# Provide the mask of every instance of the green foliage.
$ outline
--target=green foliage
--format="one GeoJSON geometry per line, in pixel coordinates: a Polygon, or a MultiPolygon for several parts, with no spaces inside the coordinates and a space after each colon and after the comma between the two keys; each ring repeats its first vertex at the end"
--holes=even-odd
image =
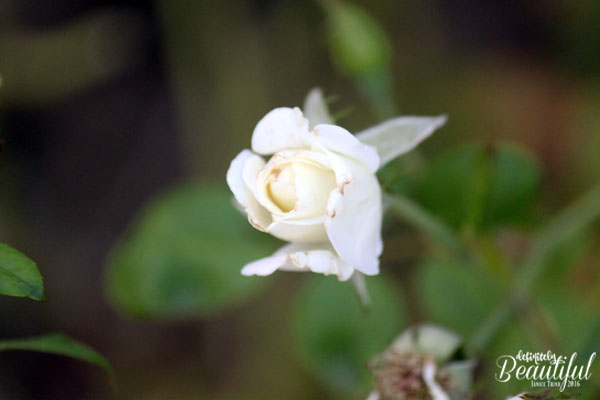
{"type": "MultiPolygon", "coordinates": [[[[417,282],[426,314],[431,320],[468,338],[472,336],[491,313],[496,312],[496,307],[505,294],[492,275],[483,268],[466,264],[435,259],[425,261],[419,268],[417,282]]],[[[536,348],[524,326],[518,321],[513,320],[503,327],[495,336],[493,341],[481,351],[488,363],[484,367],[488,368],[486,375],[492,375],[495,371],[495,360],[502,355],[515,353],[520,349],[535,350],[536,348]]],[[[522,382],[514,380],[504,383],[493,382],[487,389],[495,395],[490,398],[500,398],[522,391],[522,382]]]]}
{"type": "MultiPolygon", "coordinates": [[[[576,262],[580,262],[591,247],[591,237],[588,231],[579,231],[564,240],[548,253],[545,268],[545,272],[536,283],[535,298],[539,304],[540,309],[535,311],[547,322],[548,328],[557,339],[559,348],[566,353],[578,351],[589,331],[590,322],[597,318],[598,310],[592,310],[583,292],[578,294],[578,289],[573,283],[573,278],[578,271],[576,262]]],[[[580,351],[581,356],[587,357],[588,354],[580,351]]]]}
{"type": "Polygon", "coordinates": [[[299,357],[308,370],[315,374],[334,391],[352,397],[365,394],[370,385],[367,363],[375,355],[383,351],[400,331],[405,322],[404,306],[397,289],[382,278],[367,278],[367,286],[372,298],[371,310],[365,311],[361,310],[359,300],[351,284],[344,284],[331,277],[313,276],[307,283],[297,297],[293,315],[293,332],[299,357]]]}
{"type": "Polygon", "coordinates": [[[468,226],[478,229],[486,229],[501,225],[521,224],[529,219],[535,199],[540,179],[539,167],[531,155],[521,148],[511,145],[502,144],[494,147],[487,147],[476,144],[469,144],[450,149],[437,156],[425,167],[412,177],[406,177],[401,169],[397,171],[399,163],[393,163],[380,174],[385,187],[391,192],[404,194],[414,198],[433,214],[441,218],[454,228],[458,229],[468,226]]]}
{"type": "Polygon", "coordinates": [[[0,294],[19,297],[27,297],[34,300],[44,300],[44,290],[42,277],[37,268],[35,263],[19,251],[5,244],[0,243],[0,294]]]}
{"type": "Polygon", "coordinates": [[[391,45],[387,37],[377,21],[370,16],[367,12],[358,6],[340,1],[330,1],[325,2],[330,34],[329,40],[331,56],[335,66],[343,73],[351,77],[358,77],[371,76],[388,67],[391,59],[391,45]]]}
{"type": "Polygon", "coordinates": [[[575,393],[567,392],[563,393],[558,390],[552,390],[547,390],[535,393],[526,393],[520,396],[522,399],[529,400],[537,399],[540,400],[548,400],[569,399],[574,399],[580,396],[580,393],[575,393]]]}
{"type": "Polygon", "coordinates": [[[435,259],[425,260],[418,268],[418,274],[417,281],[423,303],[430,319],[448,329],[456,332],[465,337],[469,337],[478,327],[481,322],[501,298],[502,292],[495,283],[493,277],[484,269],[465,264],[435,259]]]}
{"type": "Polygon", "coordinates": [[[99,367],[106,371],[109,376],[111,385],[115,390],[116,386],[114,373],[110,364],[105,358],[90,347],[71,338],[63,334],[55,333],[24,339],[0,340],[0,351],[20,350],[31,351],[61,355],[84,361],[99,367]]]}
{"type": "Polygon", "coordinates": [[[229,191],[221,184],[197,183],[180,187],[150,202],[130,229],[122,242],[118,243],[110,258],[107,280],[107,291],[111,302],[120,311],[137,316],[168,318],[204,317],[245,299],[258,291],[266,282],[265,278],[245,277],[240,274],[240,270],[246,263],[270,255],[277,245],[270,237],[251,228],[245,217],[235,209],[229,191]]]}

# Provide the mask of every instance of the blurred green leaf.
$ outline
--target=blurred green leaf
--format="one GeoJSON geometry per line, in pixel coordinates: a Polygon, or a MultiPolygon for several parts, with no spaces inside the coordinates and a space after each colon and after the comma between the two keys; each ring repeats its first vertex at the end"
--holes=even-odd
{"type": "MultiPolygon", "coordinates": [[[[515,356],[519,350],[528,351],[548,351],[548,348],[540,348],[536,346],[527,330],[525,324],[521,321],[513,320],[503,327],[490,345],[482,351],[486,365],[483,367],[486,368],[485,376],[493,377],[499,370],[497,366],[496,361],[500,356],[507,355],[515,356]]],[[[529,382],[520,381],[516,379],[511,379],[507,382],[499,382],[495,379],[486,380],[487,392],[491,395],[484,398],[497,399],[503,399],[516,393],[527,391],[531,387],[529,382]]]]}
{"type": "MultiPolygon", "coordinates": [[[[581,354],[584,358],[588,357],[595,352],[595,353],[600,354],[600,342],[598,339],[600,336],[600,317],[596,314],[595,318],[587,320],[587,325],[584,329],[582,337],[583,339],[579,345],[577,349],[578,354],[581,354]]],[[[600,371],[600,367],[596,363],[595,367],[595,371],[600,371]]]]}
{"type": "Polygon", "coordinates": [[[19,251],[5,244],[0,243],[0,294],[19,297],[27,297],[34,300],[44,300],[44,291],[42,277],[37,268],[35,263],[19,251]]]}
{"type": "Polygon", "coordinates": [[[239,271],[248,262],[271,255],[277,244],[267,235],[254,230],[243,215],[234,208],[231,195],[224,185],[205,183],[196,183],[177,188],[149,203],[128,232],[123,241],[116,246],[108,262],[107,291],[112,304],[121,311],[138,316],[169,318],[204,317],[246,299],[257,292],[266,282],[265,278],[243,277],[239,271]]]}
{"type": "Polygon", "coordinates": [[[0,340],[0,351],[18,350],[31,351],[61,355],[84,361],[104,369],[109,376],[111,386],[116,390],[116,382],[114,372],[108,361],[101,355],[89,346],[60,333],[54,333],[23,339],[0,340]]]}
{"type": "Polygon", "coordinates": [[[573,268],[574,264],[583,259],[592,246],[592,234],[587,230],[573,232],[549,251],[546,257],[544,268],[545,273],[540,276],[536,286],[542,291],[546,288],[552,288],[564,286],[565,282],[572,278],[573,273],[577,270],[573,268]]]}
{"type": "MultiPolygon", "coordinates": [[[[558,342],[556,344],[564,353],[578,351],[580,346],[584,343],[591,323],[597,317],[597,313],[574,294],[572,289],[568,287],[563,286],[561,287],[548,287],[540,288],[536,297],[540,304],[541,313],[537,312],[547,321],[548,327],[556,337],[558,342]]],[[[582,356],[588,356],[583,353],[582,356]]]]}
{"type": "Polygon", "coordinates": [[[391,56],[391,46],[390,41],[377,21],[359,6],[341,1],[324,1],[330,33],[329,40],[331,56],[334,64],[342,73],[352,77],[359,77],[370,76],[389,67],[391,56]]]}
{"type": "Polygon", "coordinates": [[[414,177],[404,177],[402,171],[395,173],[393,163],[382,175],[385,187],[392,192],[405,194],[414,198],[435,215],[441,218],[457,230],[469,224],[476,228],[488,228],[499,225],[521,224],[530,217],[540,180],[540,173],[537,163],[527,151],[514,145],[503,144],[489,148],[478,144],[469,144],[449,149],[436,157],[414,177]]]}
{"type": "Polygon", "coordinates": [[[513,145],[502,144],[494,152],[492,164],[492,178],[488,205],[485,209],[484,224],[503,224],[518,223],[529,217],[533,205],[535,201],[541,177],[539,166],[533,155],[523,148],[513,145]]]}
{"type": "Polygon", "coordinates": [[[501,289],[496,285],[494,280],[487,270],[475,266],[437,259],[428,259],[418,269],[417,283],[420,289],[422,302],[428,315],[433,322],[458,333],[464,337],[469,337],[476,329],[482,320],[497,303],[502,295],[501,289]]]}
{"type": "Polygon", "coordinates": [[[362,311],[357,295],[350,284],[341,282],[331,277],[311,277],[298,295],[293,313],[293,330],[298,356],[307,369],[319,377],[332,389],[347,396],[364,395],[371,384],[366,364],[376,354],[383,351],[400,332],[405,322],[404,304],[400,296],[399,289],[381,278],[367,278],[366,283],[372,298],[371,309],[366,312],[362,311]]]}
{"type": "Polygon", "coordinates": [[[536,282],[534,299],[540,303],[540,315],[547,321],[548,327],[556,337],[558,341],[557,345],[564,352],[576,352],[585,339],[590,322],[594,320],[597,313],[586,304],[586,298],[584,294],[577,294],[577,289],[573,284],[573,277],[578,271],[576,262],[581,261],[592,245],[590,232],[585,230],[573,233],[550,251],[546,258],[544,272],[536,282]]]}

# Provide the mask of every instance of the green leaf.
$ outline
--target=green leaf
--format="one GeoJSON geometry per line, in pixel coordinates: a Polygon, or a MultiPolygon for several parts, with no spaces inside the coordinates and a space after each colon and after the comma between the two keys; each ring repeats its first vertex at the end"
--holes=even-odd
{"type": "Polygon", "coordinates": [[[518,223],[526,219],[530,215],[532,207],[535,201],[541,177],[538,163],[528,151],[515,145],[501,144],[494,153],[492,168],[493,175],[488,200],[488,205],[485,210],[484,225],[518,223]]]}
{"type": "Polygon", "coordinates": [[[365,394],[370,386],[370,382],[367,364],[371,358],[385,349],[400,332],[405,322],[404,304],[400,296],[400,290],[381,278],[367,277],[366,282],[372,301],[370,311],[364,312],[361,308],[358,297],[350,283],[338,282],[335,278],[315,276],[310,278],[298,295],[293,313],[293,333],[299,358],[306,368],[317,376],[331,389],[352,398],[365,394]]]}
{"type": "Polygon", "coordinates": [[[0,340],[0,351],[20,350],[31,351],[60,355],[69,357],[90,363],[105,370],[108,375],[111,386],[116,390],[116,381],[114,372],[108,361],[101,355],[89,346],[60,333],[53,333],[30,338],[6,340],[0,340]]]}
{"type": "Polygon", "coordinates": [[[19,251],[5,244],[0,243],[0,294],[19,297],[27,297],[34,300],[44,300],[44,290],[42,277],[37,268],[35,263],[19,251]]]}
{"type": "Polygon", "coordinates": [[[426,310],[427,314],[433,322],[458,333],[464,337],[469,337],[476,329],[487,314],[500,300],[502,293],[487,270],[471,265],[436,259],[426,260],[418,269],[417,282],[421,292],[421,298],[426,310]]]}
{"type": "Polygon", "coordinates": [[[408,177],[401,172],[389,171],[397,165],[393,163],[382,175],[385,187],[392,192],[404,194],[415,199],[433,214],[441,218],[457,230],[469,225],[478,229],[486,229],[501,225],[519,225],[529,220],[540,180],[540,172],[536,161],[527,151],[514,145],[502,144],[489,148],[478,144],[468,144],[447,150],[436,157],[414,177],[408,177]]]}
{"type": "Polygon", "coordinates": [[[197,183],[183,186],[175,189],[149,203],[125,236],[124,240],[117,245],[109,259],[106,284],[109,299],[118,310],[132,315],[159,318],[177,318],[204,317],[247,299],[258,291],[267,282],[266,278],[241,276],[240,270],[248,262],[271,255],[277,244],[269,236],[252,228],[245,217],[233,205],[232,196],[223,184],[197,183]]]}

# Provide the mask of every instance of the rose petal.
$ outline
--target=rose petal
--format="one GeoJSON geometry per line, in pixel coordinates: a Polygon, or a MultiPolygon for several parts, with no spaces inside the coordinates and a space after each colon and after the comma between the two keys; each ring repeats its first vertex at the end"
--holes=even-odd
{"type": "Polygon", "coordinates": [[[353,175],[351,180],[332,192],[328,205],[328,214],[325,221],[325,228],[330,241],[341,258],[366,275],[375,275],[379,273],[379,262],[378,258],[382,251],[381,229],[382,211],[380,186],[374,174],[369,171],[363,166],[351,160],[329,153],[328,155],[333,159],[338,158],[337,162],[345,161],[346,165],[350,167],[353,175]]]}
{"type": "Polygon", "coordinates": [[[232,162],[227,173],[227,182],[234,195],[237,202],[241,205],[248,216],[249,222],[255,227],[260,230],[265,231],[272,222],[272,218],[266,209],[259,204],[251,189],[246,182],[247,181],[255,185],[255,181],[248,177],[256,175],[256,171],[264,165],[264,160],[260,157],[254,154],[249,150],[243,150],[232,162]],[[248,176],[246,180],[244,176],[248,176]]]}
{"type": "Polygon", "coordinates": [[[244,275],[249,276],[253,275],[266,276],[271,274],[277,270],[281,266],[286,263],[288,257],[286,254],[282,254],[264,258],[250,263],[243,267],[241,273],[244,275]]]}
{"type": "Polygon", "coordinates": [[[259,154],[273,154],[281,150],[306,148],[309,134],[309,122],[303,115],[299,108],[290,108],[284,107],[274,109],[259,121],[252,135],[252,150],[259,154]]]}
{"type": "Polygon", "coordinates": [[[435,117],[401,117],[389,120],[359,133],[356,136],[361,142],[374,147],[379,155],[382,165],[401,155],[410,151],[427,138],[447,121],[447,117],[444,115],[435,117]]]}
{"type": "Polygon", "coordinates": [[[277,269],[289,271],[311,271],[328,275],[337,275],[340,281],[348,280],[352,275],[354,271],[353,267],[346,263],[338,257],[332,247],[326,244],[316,245],[312,245],[293,243],[282,247],[271,256],[251,263],[245,266],[241,273],[245,275],[268,275],[272,273],[277,269]]]}
{"type": "Polygon", "coordinates": [[[380,164],[380,159],[376,149],[363,143],[345,129],[335,125],[320,124],[315,127],[312,132],[314,136],[310,143],[319,143],[329,150],[354,159],[366,166],[372,172],[376,172],[380,164]]]}
{"type": "Polygon", "coordinates": [[[228,186],[229,186],[235,198],[240,205],[245,206],[245,202],[247,187],[243,179],[243,170],[247,159],[255,155],[250,150],[246,149],[241,152],[233,159],[227,172],[226,178],[228,186]]]}
{"type": "Polygon", "coordinates": [[[268,228],[272,223],[273,220],[271,215],[256,199],[252,193],[248,190],[247,199],[247,205],[245,209],[246,213],[247,213],[249,222],[253,226],[257,229],[262,231],[267,232],[268,228]]]}
{"type": "Polygon", "coordinates": [[[327,241],[327,236],[324,225],[325,218],[323,217],[307,220],[276,220],[268,227],[267,231],[277,238],[290,242],[303,243],[318,243],[327,241]]]}

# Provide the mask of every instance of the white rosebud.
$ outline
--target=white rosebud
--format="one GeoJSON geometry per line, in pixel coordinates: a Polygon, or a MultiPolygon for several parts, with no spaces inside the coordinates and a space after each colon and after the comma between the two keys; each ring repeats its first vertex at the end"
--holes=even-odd
{"type": "MultiPolygon", "coordinates": [[[[252,150],[243,150],[232,162],[227,174],[227,181],[237,201],[245,211],[251,224],[258,229],[290,243],[271,256],[248,264],[241,270],[244,275],[269,275],[276,270],[309,271],[337,275],[340,280],[348,280],[356,270],[368,275],[379,274],[379,257],[382,251],[381,228],[382,216],[381,189],[375,174],[381,163],[377,148],[377,140],[384,139],[389,148],[389,135],[404,136],[387,128],[382,134],[369,132],[370,145],[365,144],[345,129],[331,124],[317,124],[313,129],[299,108],[276,108],[260,120],[252,134],[252,150]],[[260,155],[273,155],[267,163],[260,155]]],[[[423,140],[415,137],[413,132],[407,132],[401,146],[406,147],[406,141],[423,140]]],[[[324,104],[323,100],[311,104],[324,104]]]]}

